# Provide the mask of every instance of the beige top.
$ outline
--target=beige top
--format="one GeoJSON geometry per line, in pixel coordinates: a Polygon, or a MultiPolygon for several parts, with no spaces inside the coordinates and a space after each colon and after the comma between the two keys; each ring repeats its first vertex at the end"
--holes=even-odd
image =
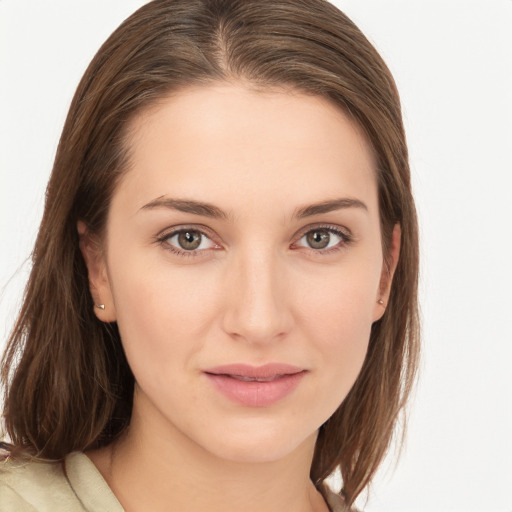
{"type": "MultiPolygon", "coordinates": [[[[8,460],[0,463],[0,508],[2,512],[124,512],[122,507],[93,463],[86,455],[80,452],[74,452],[67,456],[62,463],[58,462],[23,462],[8,460]]],[[[342,499],[333,493],[329,493],[327,497],[329,505],[333,512],[349,512],[342,499]]]]}

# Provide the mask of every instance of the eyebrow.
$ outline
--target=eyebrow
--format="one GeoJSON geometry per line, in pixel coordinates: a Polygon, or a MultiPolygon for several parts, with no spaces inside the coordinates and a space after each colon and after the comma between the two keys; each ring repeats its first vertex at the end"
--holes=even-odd
{"type": "Polygon", "coordinates": [[[147,209],[164,208],[176,210],[182,212],[218,219],[229,219],[230,216],[225,212],[219,208],[209,203],[191,200],[167,198],[162,196],[148,203],[141,208],[141,210],[147,209]]]}
{"type": "Polygon", "coordinates": [[[338,199],[330,200],[302,207],[295,211],[294,216],[300,219],[316,215],[323,214],[338,210],[350,208],[359,208],[368,211],[367,205],[358,199],[350,198],[340,198],[338,199]]]}
{"type": "MultiPolygon", "coordinates": [[[[232,215],[209,203],[192,200],[168,198],[162,196],[144,205],[141,210],[161,208],[171,209],[186,213],[218,219],[227,220],[232,219],[232,215]]],[[[352,198],[339,198],[301,207],[295,210],[293,217],[300,219],[343,209],[352,208],[359,208],[368,211],[367,206],[362,201],[352,198]]]]}

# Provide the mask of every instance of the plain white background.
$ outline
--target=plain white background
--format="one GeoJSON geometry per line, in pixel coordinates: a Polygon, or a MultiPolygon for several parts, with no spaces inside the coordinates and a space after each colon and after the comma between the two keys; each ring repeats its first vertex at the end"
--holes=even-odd
{"type": "MultiPolygon", "coordinates": [[[[367,502],[360,502],[368,512],[512,512],[512,269],[512,0],[339,0],[335,3],[357,23],[382,54],[395,76],[402,97],[422,238],[421,294],[424,348],[421,377],[412,408],[408,440],[397,468],[390,457],[375,482],[367,502]]],[[[63,122],[76,85],[97,48],[127,15],[146,2],[133,0],[0,0],[0,346],[2,350],[17,310],[29,266],[27,262],[42,212],[44,192],[63,122]]]]}

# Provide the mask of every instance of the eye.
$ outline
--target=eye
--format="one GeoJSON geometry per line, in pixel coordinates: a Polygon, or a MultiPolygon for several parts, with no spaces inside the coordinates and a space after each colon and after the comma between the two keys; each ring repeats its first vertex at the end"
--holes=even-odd
{"type": "Polygon", "coordinates": [[[312,229],[306,232],[294,245],[301,247],[305,247],[319,252],[328,251],[331,249],[340,249],[351,241],[351,237],[347,234],[337,229],[330,227],[317,227],[319,228],[312,229]]]}
{"type": "Polygon", "coordinates": [[[178,254],[190,256],[195,255],[201,251],[211,249],[219,248],[219,246],[214,242],[203,232],[197,229],[182,229],[167,233],[158,238],[158,241],[165,244],[166,248],[178,254]]]}

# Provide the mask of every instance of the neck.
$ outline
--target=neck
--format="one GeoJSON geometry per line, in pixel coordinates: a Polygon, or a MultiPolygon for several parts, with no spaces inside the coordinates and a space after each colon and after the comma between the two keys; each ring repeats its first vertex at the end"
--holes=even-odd
{"type": "Polygon", "coordinates": [[[323,512],[328,510],[323,499],[310,480],[309,475],[316,435],[306,440],[294,451],[277,460],[258,462],[243,462],[223,459],[211,454],[185,435],[166,424],[164,428],[158,428],[158,422],[148,420],[147,411],[136,410],[135,404],[130,427],[121,438],[107,447],[88,454],[104,477],[126,512],[138,512],[146,510],[161,512],[167,511],[196,512],[207,510],[211,512],[225,512],[243,510],[247,512],[274,512],[285,510],[296,512],[323,512]]]}

